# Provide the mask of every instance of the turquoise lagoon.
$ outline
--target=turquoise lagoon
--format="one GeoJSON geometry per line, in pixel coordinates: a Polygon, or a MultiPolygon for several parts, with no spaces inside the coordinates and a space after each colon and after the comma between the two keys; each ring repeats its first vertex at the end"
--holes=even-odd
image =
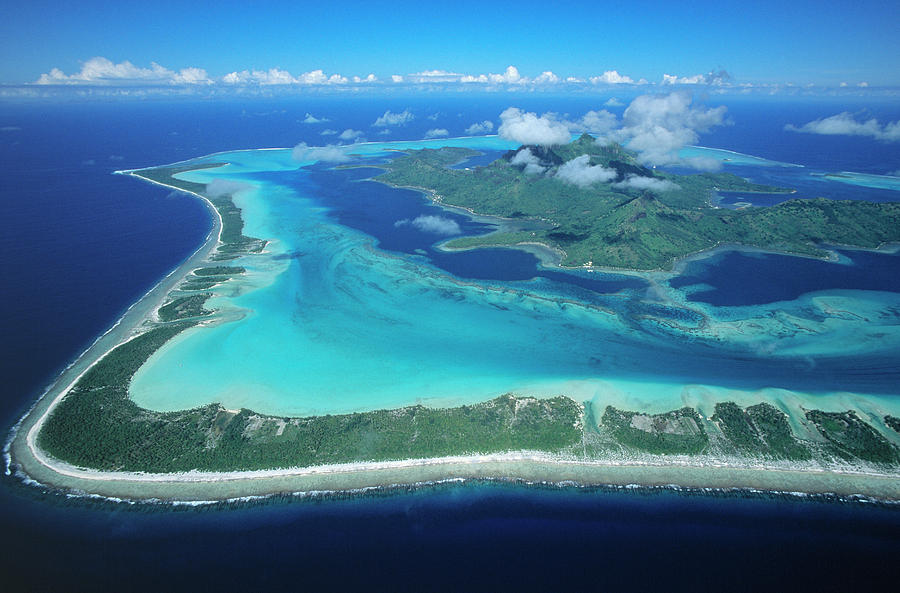
{"type": "MultiPolygon", "coordinates": [[[[167,343],[134,376],[130,394],[139,405],[158,410],[179,410],[217,401],[229,409],[248,408],[268,414],[295,416],[394,408],[418,403],[437,406],[479,402],[507,392],[545,396],[565,394],[601,409],[608,403],[653,411],[691,404],[710,414],[715,401],[730,400],[751,404],[766,398],[791,413],[812,405],[826,409],[856,409],[870,417],[899,412],[900,295],[895,292],[850,290],[809,292],[794,300],[729,308],[689,300],[698,285],[676,290],[667,284],[673,273],[638,274],[638,286],[580,299],[565,285],[545,279],[526,281],[473,281],[455,277],[421,257],[382,251],[373,237],[338,223],[308,180],[311,162],[294,162],[289,148],[218,153],[191,162],[227,162],[224,166],[180,174],[186,180],[208,184],[220,180],[244,184],[234,199],[243,212],[246,234],[270,240],[265,252],[235,261],[249,272],[215,289],[209,306],[218,310],[214,318],[167,343]]],[[[357,164],[390,156],[395,149],[449,146],[501,151],[515,146],[497,136],[408,142],[369,143],[346,148],[357,164]]],[[[690,148],[690,155],[733,160],[735,153],[690,148]]],[[[361,181],[352,186],[364,193],[373,182],[361,181]]],[[[605,271],[576,272],[602,280],[605,271]]],[[[766,161],[759,166],[782,166],[766,161]]]]}

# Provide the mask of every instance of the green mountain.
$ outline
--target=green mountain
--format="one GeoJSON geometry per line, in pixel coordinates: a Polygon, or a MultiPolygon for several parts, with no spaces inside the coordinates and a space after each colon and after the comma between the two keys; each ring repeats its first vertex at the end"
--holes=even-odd
{"type": "Polygon", "coordinates": [[[495,233],[486,236],[457,238],[447,243],[448,249],[541,242],[566,252],[562,264],[648,270],[669,268],[676,259],[723,244],[738,244],[807,255],[825,256],[819,244],[828,243],[874,248],[885,242],[900,241],[900,204],[825,200],[790,200],[771,208],[720,209],[709,201],[717,190],[768,193],[790,193],[789,189],[756,184],[729,173],[675,174],[646,168],[639,163],[635,154],[614,143],[601,146],[587,133],[569,144],[552,148],[524,146],[481,168],[451,169],[447,167],[477,153],[468,149],[452,148],[416,150],[391,162],[379,180],[392,185],[414,187],[429,191],[437,202],[469,209],[479,214],[540,221],[541,230],[495,233]],[[558,176],[562,164],[587,154],[589,164],[610,170],[607,181],[578,186],[558,176]],[[527,148],[540,173],[529,172],[523,164],[513,164],[516,155],[527,148]]]}

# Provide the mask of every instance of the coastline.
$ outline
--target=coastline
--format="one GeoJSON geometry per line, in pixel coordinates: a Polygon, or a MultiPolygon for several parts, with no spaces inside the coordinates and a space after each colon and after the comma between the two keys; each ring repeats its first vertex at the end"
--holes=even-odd
{"type": "Polygon", "coordinates": [[[445,482],[451,480],[513,480],[528,483],[551,483],[583,486],[660,487],[705,490],[745,490],[860,498],[884,502],[900,502],[900,482],[895,475],[885,473],[784,468],[711,462],[703,466],[688,458],[640,461],[581,461],[533,452],[510,453],[326,465],[299,468],[238,472],[189,472],[166,474],[150,474],[85,470],[61,463],[27,465],[22,469],[29,478],[42,485],[105,498],[167,502],[223,501],[247,497],[324,492],[354,491],[445,482]]]}
{"type": "MultiPolygon", "coordinates": [[[[34,443],[38,432],[54,407],[88,370],[114,348],[137,335],[170,293],[193,269],[205,263],[221,242],[222,217],[206,196],[142,177],[140,179],[199,197],[213,213],[213,228],[202,246],[154,286],[62,373],[14,428],[5,452],[8,475],[13,461],[26,478],[47,486],[111,498],[156,499],[171,501],[203,501],[299,492],[346,491],[410,484],[433,483],[456,479],[503,479],[539,483],[572,483],[581,485],[671,487],[706,489],[739,489],[871,497],[882,501],[900,501],[900,482],[895,474],[845,470],[803,469],[734,463],[710,458],[656,458],[648,461],[626,460],[580,461],[542,453],[521,452],[330,465],[260,471],[153,474],[83,470],[48,457],[34,443]]],[[[135,176],[130,170],[117,173],[135,176]]]]}
{"type": "MultiPolygon", "coordinates": [[[[221,215],[205,196],[174,186],[139,177],[141,181],[148,182],[191,195],[203,202],[210,213],[213,226],[203,243],[189,256],[165,276],[145,294],[131,305],[119,319],[66,367],[9,431],[3,450],[5,475],[11,475],[13,464],[24,465],[23,460],[38,459],[33,439],[54,408],[85,373],[113,350],[141,333],[141,328],[156,318],[157,311],[169,295],[192,271],[206,263],[221,243],[222,222],[221,215]]],[[[133,172],[139,170],[117,171],[113,173],[137,177],[133,172]]]]}

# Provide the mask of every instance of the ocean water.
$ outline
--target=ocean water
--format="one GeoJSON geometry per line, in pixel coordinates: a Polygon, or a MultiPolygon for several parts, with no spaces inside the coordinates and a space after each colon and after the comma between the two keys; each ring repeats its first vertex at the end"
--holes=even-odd
{"type": "MultiPolygon", "coordinates": [[[[877,586],[896,578],[900,527],[897,510],[858,503],[818,502],[793,497],[689,495],[670,491],[604,491],[497,484],[458,484],[342,500],[285,499],[193,509],[67,499],[0,475],[0,529],[5,537],[0,562],[4,590],[116,590],[296,588],[299,582],[322,589],[431,590],[580,587],[756,590],[766,588],[825,591],[877,586]]],[[[114,170],[172,162],[224,150],[328,142],[322,130],[355,128],[380,141],[370,125],[385,110],[412,109],[418,119],[390,134],[395,139],[417,139],[436,124],[458,137],[470,123],[493,118],[511,104],[531,110],[577,114],[600,107],[608,97],[503,96],[472,99],[468,97],[323,97],[200,104],[182,101],[49,104],[0,103],[0,128],[16,128],[0,132],[0,203],[4,224],[0,247],[5,274],[0,295],[3,388],[0,413],[9,427],[59,371],[112,324],[130,304],[201,244],[210,227],[206,211],[196,200],[110,173],[114,170]],[[300,123],[307,112],[332,120],[316,126],[300,123]]],[[[784,283],[818,262],[787,258],[795,273],[761,277],[749,303],[741,300],[737,273],[766,272],[747,252],[689,264],[680,287],[669,286],[669,278],[580,277],[560,279],[527,254],[511,255],[502,275],[474,260],[442,258],[408,228],[391,239],[388,226],[414,214],[401,199],[383,220],[351,222],[353,200],[342,209],[337,196],[316,193],[317,204],[301,204],[295,190],[279,208],[311,208],[322,224],[346,229],[332,237],[335,250],[368,244],[381,250],[359,249],[360,263],[383,265],[390,255],[416,267],[420,290],[446,289],[448,273],[461,280],[452,290],[467,296],[473,278],[504,289],[477,296],[503,306],[522,293],[568,294],[598,306],[624,301],[691,326],[695,311],[711,320],[708,331],[728,336],[737,350],[783,348],[821,362],[831,356],[798,332],[772,344],[763,334],[742,335],[741,319],[785,327],[798,319],[822,332],[847,335],[858,352],[835,362],[831,375],[801,372],[797,355],[778,358],[762,368],[825,403],[845,404],[847,395],[820,393],[834,380],[875,396],[878,405],[893,405],[897,350],[875,322],[896,295],[894,255],[842,251],[844,266],[851,260],[881,280],[864,292],[835,286],[830,268],[784,283]],[[832,315],[848,307],[871,312],[870,340],[861,339],[859,323],[832,315]],[[852,365],[863,368],[868,380],[848,379],[852,365]],[[657,303],[626,296],[656,293],[657,303]]],[[[900,117],[895,103],[724,99],[735,125],[704,136],[700,143],[822,172],[851,172],[880,176],[900,168],[900,147],[858,138],[833,138],[787,133],[781,128],[840,112],[865,110],[885,121],[900,117]]],[[[633,365],[606,387],[635,402],[644,388],[640,365],[628,357],[644,344],[676,343],[681,330],[656,321],[630,329],[613,367],[633,365]]],[[[246,276],[248,285],[229,298],[250,305],[267,294],[266,283],[302,279],[303,252],[286,250],[246,276]]],[[[738,399],[756,388],[746,379],[759,371],[759,358],[750,357],[751,372],[736,358],[713,379],[738,399]]],[[[808,181],[837,198],[873,190],[872,199],[896,199],[900,192],[832,181],[808,181]]],[[[583,318],[605,335],[639,318],[622,305],[611,315],[583,318]]],[[[747,176],[800,175],[801,169],[746,166],[747,176]]],[[[314,167],[305,182],[320,185],[353,183],[314,167]]],[[[704,401],[711,387],[695,386],[679,396],[704,401]]],[[[700,346],[694,345],[700,371],[712,373],[700,346]]],[[[661,373],[660,400],[669,396],[668,373],[661,373]]],[[[453,296],[444,300],[465,311],[471,302],[453,296]]],[[[252,181],[272,184],[267,172],[252,181]]],[[[685,371],[672,368],[671,375],[682,381],[685,371]]],[[[311,221],[284,219],[283,226],[311,221]]]]}

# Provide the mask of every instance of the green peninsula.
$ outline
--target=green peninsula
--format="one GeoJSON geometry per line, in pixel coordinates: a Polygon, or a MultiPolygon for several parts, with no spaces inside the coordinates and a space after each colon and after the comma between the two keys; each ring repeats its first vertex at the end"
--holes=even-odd
{"type": "Polygon", "coordinates": [[[564,252],[563,265],[635,269],[640,270],[669,269],[677,259],[727,243],[811,256],[825,257],[821,244],[837,244],[871,248],[900,239],[900,204],[818,199],[792,199],[772,207],[732,210],[716,207],[711,200],[717,191],[769,193],[791,193],[790,189],[756,184],[729,173],[676,174],[643,167],[633,153],[616,144],[600,145],[587,133],[570,144],[551,148],[524,146],[485,167],[454,169],[448,167],[475,153],[462,148],[422,149],[393,160],[379,180],[392,185],[418,188],[429,192],[437,203],[461,207],[478,214],[542,221],[546,228],[457,238],[444,244],[449,250],[539,242],[564,252]],[[602,167],[613,176],[607,180],[581,186],[565,181],[559,170],[573,159],[586,156],[591,167],[602,167]],[[517,164],[524,150],[540,170],[517,164]]]}

